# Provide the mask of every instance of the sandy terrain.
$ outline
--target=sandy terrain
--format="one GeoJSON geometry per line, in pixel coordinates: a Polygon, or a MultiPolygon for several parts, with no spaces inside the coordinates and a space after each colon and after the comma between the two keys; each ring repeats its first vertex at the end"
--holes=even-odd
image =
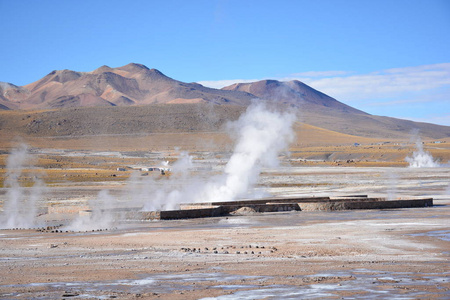
{"type": "MultiPolygon", "coordinates": [[[[0,270],[2,274],[0,285],[0,298],[37,299],[61,298],[180,299],[362,299],[448,299],[450,295],[450,225],[449,168],[339,167],[290,166],[264,170],[256,188],[277,195],[329,195],[364,194],[393,198],[409,196],[433,197],[435,206],[424,208],[327,212],[282,212],[200,219],[147,222],[119,222],[107,230],[83,232],[40,232],[33,230],[0,230],[0,270]]],[[[118,198],[134,190],[125,177],[109,181],[69,181],[51,184],[45,201],[64,205],[65,201],[82,205],[95,198],[98,191],[107,189],[118,198]]],[[[222,159],[214,157],[210,159],[219,169],[223,167],[222,159]]]]}

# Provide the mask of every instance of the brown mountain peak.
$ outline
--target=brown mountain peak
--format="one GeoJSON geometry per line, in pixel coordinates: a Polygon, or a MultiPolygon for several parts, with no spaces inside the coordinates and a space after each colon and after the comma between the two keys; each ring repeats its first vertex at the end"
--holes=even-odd
{"type": "Polygon", "coordinates": [[[94,74],[100,74],[104,72],[111,72],[113,69],[110,67],[106,65],[104,65],[100,67],[93,71],[91,72],[94,74]]]}
{"type": "Polygon", "coordinates": [[[148,69],[142,74],[145,74],[144,78],[147,79],[149,79],[153,81],[177,81],[167,76],[158,70],[153,68],[152,69],[148,69]]]}
{"type": "Polygon", "coordinates": [[[142,64],[132,63],[130,63],[126,65],[121,67],[116,68],[116,69],[129,72],[139,72],[145,70],[149,70],[149,68],[142,64]]]}
{"type": "Polygon", "coordinates": [[[72,70],[65,69],[63,70],[54,70],[39,80],[24,86],[26,88],[31,92],[32,92],[51,82],[52,82],[67,83],[65,82],[76,80],[81,77],[83,73],[79,72],[72,71],[72,70]]]}
{"type": "Polygon", "coordinates": [[[78,72],[73,71],[71,70],[65,69],[61,71],[57,71],[55,76],[53,79],[53,80],[58,82],[63,83],[74,80],[78,79],[82,75],[78,72]]]}
{"type": "Polygon", "coordinates": [[[62,70],[54,70],[48,74],[43,78],[40,80],[45,80],[45,82],[54,81],[62,83],[73,80],[78,79],[81,75],[81,73],[66,69],[62,70]]]}

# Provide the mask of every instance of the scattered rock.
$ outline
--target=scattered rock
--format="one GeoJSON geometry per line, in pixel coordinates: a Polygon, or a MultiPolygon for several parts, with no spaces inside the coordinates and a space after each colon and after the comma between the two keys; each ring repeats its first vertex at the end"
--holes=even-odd
{"type": "Polygon", "coordinates": [[[250,207],[242,207],[237,210],[230,213],[230,214],[235,215],[253,215],[257,213],[255,209],[250,207]]]}

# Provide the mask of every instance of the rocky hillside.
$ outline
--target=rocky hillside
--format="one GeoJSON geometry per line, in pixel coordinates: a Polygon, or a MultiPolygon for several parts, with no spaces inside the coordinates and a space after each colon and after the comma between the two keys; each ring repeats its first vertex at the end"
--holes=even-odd
{"type": "Polygon", "coordinates": [[[224,130],[224,124],[231,120],[236,120],[245,111],[245,107],[240,105],[183,104],[174,104],[170,105],[160,104],[153,104],[142,106],[110,107],[90,107],[70,108],[40,111],[0,111],[0,143],[2,137],[69,137],[116,135],[131,135],[194,132],[218,132],[224,130]]]}
{"type": "Polygon", "coordinates": [[[78,107],[107,106],[123,106],[165,103],[199,103],[232,104],[247,105],[254,96],[247,93],[213,89],[194,83],[186,83],[178,81],[166,76],[156,69],[150,69],[143,65],[133,63],[117,68],[111,68],[107,66],[103,66],[91,72],[77,72],[69,70],[53,71],[41,79],[37,81],[22,87],[7,83],[0,83],[0,108],[7,109],[44,109],[78,107]]]}

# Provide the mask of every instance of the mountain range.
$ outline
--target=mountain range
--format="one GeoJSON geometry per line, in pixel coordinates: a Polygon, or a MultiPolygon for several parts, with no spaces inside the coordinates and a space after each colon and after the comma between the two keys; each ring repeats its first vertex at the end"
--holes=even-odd
{"type": "Polygon", "coordinates": [[[8,83],[0,83],[0,106],[12,109],[44,109],[97,106],[122,106],[156,104],[189,103],[200,103],[207,102],[217,104],[235,104],[246,105],[254,96],[247,93],[224,90],[211,89],[195,83],[186,83],[175,80],[154,69],[150,69],[143,65],[131,63],[122,67],[114,68],[103,66],[91,72],[77,72],[69,70],[63,70],[53,71],[36,82],[21,87],[8,83]]]}
{"type": "MultiPolygon", "coordinates": [[[[88,111],[89,107],[102,107],[117,114],[116,118],[120,121],[121,110],[111,108],[127,107],[157,105],[159,110],[165,104],[232,105],[245,107],[251,103],[255,98],[298,111],[300,122],[343,133],[368,137],[403,138],[414,129],[418,129],[424,137],[441,138],[450,137],[450,127],[371,115],[347,105],[297,80],[284,82],[273,80],[263,80],[251,83],[237,83],[221,89],[208,88],[197,83],[187,83],[175,80],[154,69],[150,69],[140,64],[131,63],[122,67],[114,68],[103,66],[91,72],[78,72],[70,70],[55,70],[37,81],[24,86],[17,86],[10,83],[0,82],[0,110],[50,110],[59,109],[68,110],[78,108],[88,111]]],[[[166,109],[170,111],[170,105],[166,109]]]]}

